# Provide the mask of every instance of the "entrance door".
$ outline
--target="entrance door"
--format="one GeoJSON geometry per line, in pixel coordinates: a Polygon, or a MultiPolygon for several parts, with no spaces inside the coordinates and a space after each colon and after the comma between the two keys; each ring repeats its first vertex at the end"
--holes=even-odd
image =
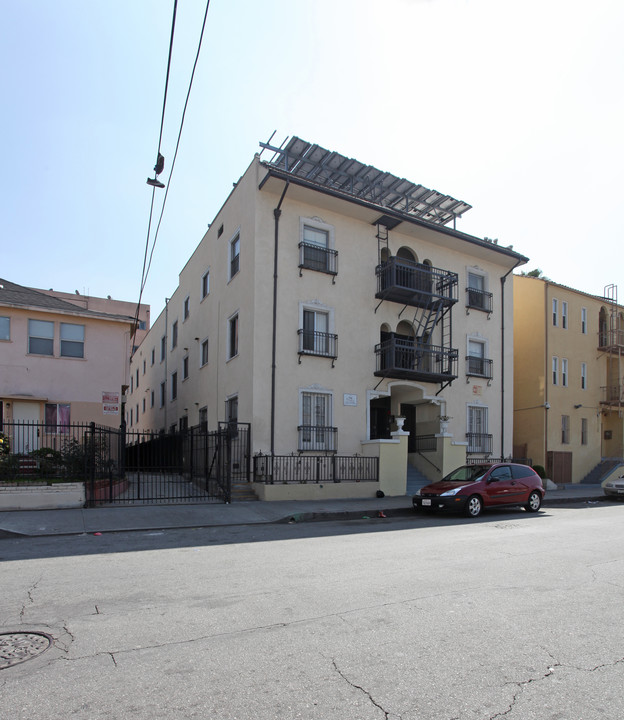
{"type": "Polygon", "coordinates": [[[14,435],[13,439],[12,448],[13,452],[18,453],[28,453],[39,448],[39,434],[40,408],[38,403],[21,401],[15,401],[13,404],[13,431],[14,435]]]}
{"type": "Polygon", "coordinates": [[[370,439],[391,439],[390,419],[391,401],[389,396],[385,397],[377,398],[370,401],[370,439]]]}

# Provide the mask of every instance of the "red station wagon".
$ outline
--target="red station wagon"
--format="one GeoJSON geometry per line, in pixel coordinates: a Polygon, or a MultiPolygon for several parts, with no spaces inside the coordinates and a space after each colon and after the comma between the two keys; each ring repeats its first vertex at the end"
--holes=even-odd
{"type": "Polygon", "coordinates": [[[495,464],[479,464],[461,466],[439,481],[422,488],[412,498],[414,510],[431,510],[446,509],[463,512],[470,517],[478,517],[483,508],[517,505],[524,506],[528,512],[537,512],[540,508],[545,492],[541,479],[533,469],[525,465],[510,463],[499,463],[495,464]]]}

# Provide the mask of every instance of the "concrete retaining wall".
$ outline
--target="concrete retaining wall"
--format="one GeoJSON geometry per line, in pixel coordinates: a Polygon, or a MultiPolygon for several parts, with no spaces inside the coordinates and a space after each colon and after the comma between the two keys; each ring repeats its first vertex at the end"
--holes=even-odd
{"type": "Polygon", "coordinates": [[[49,485],[42,483],[35,483],[16,486],[0,486],[0,511],[81,508],[85,506],[85,487],[83,482],[69,482],[49,485]]]}

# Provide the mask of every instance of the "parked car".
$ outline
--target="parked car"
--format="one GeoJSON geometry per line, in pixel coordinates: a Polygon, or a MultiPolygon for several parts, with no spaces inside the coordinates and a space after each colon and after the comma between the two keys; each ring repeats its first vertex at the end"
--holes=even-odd
{"type": "Polygon", "coordinates": [[[608,497],[619,497],[620,499],[624,499],[624,475],[620,475],[619,477],[608,481],[604,483],[603,488],[604,494],[608,497]]]}
{"type": "Polygon", "coordinates": [[[518,505],[523,507],[529,512],[536,512],[540,509],[545,492],[541,478],[533,469],[525,465],[510,463],[497,463],[495,464],[478,464],[461,466],[439,481],[422,488],[413,497],[413,506],[415,510],[426,510],[433,511],[441,509],[463,512],[470,517],[478,517],[484,508],[518,505]]]}

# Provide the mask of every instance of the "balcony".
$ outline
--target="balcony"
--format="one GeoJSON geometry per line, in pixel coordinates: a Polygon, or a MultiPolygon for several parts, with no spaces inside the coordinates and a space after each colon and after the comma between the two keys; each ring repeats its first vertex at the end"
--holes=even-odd
{"type": "Polygon", "coordinates": [[[466,433],[466,437],[468,444],[467,450],[466,452],[470,454],[483,454],[490,455],[492,452],[492,441],[493,437],[491,434],[481,433],[466,433]]]}
{"type": "Polygon", "coordinates": [[[299,343],[298,355],[310,355],[326,357],[333,359],[337,358],[337,335],[329,333],[298,329],[299,343]]]}
{"type": "Polygon", "coordinates": [[[477,356],[466,356],[466,375],[471,376],[489,379],[493,378],[492,369],[493,362],[492,360],[477,356]]]}
{"type": "Polygon", "coordinates": [[[466,308],[478,310],[489,313],[492,313],[492,300],[493,296],[491,292],[484,291],[479,289],[468,287],[466,290],[466,308]]]}
{"type": "Polygon", "coordinates": [[[601,329],[599,333],[599,350],[616,350],[614,351],[624,350],[624,330],[614,329],[601,329]]]}
{"type": "Polygon", "coordinates": [[[336,452],[337,428],[333,427],[314,425],[302,425],[298,427],[298,451],[311,451],[336,452]]]}
{"type": "Polygon", "coordinates": [[[615,385],[605,386],[601,387],[601,404],[615,406],[624,406],[624,385],[615,385]]]}
{"type": "Polygon", "coordinates": [[[301,276],[301,269],[308,269],[336,276],[338,271],[338,252],[329,248],[310,243],[299,242],[299,267],[301,276]]]}
{"type": "Polygon", "coordinates": [[[451,381],[457,377],[457,367],[458,351],[455,349],[416,343],[412,340],[393,336],[375,346],[376,360],[375,376],[440,383],[451,381]]]}
{"type": "Polygon", "coordinates": [[[376,270],[377,282],[377,291],[375,297],[418,307],[430,307],[437,303],[449,306],[457,302],[456,292],[458,277],[456,273],[392,256],[388,261],[377,266],[376,270]]]}

